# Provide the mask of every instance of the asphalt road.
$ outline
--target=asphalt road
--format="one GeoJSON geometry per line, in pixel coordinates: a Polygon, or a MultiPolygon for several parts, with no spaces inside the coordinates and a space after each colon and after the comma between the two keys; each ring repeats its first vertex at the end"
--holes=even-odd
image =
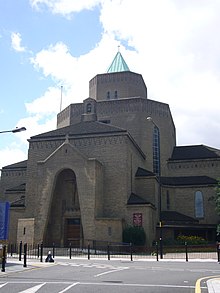
{"type": "Polygon", "coordinates": [[[201,293],[208,292],[206,282],[209,278],[213,277],[220,276],[220,265],[215,262],[196,262],[146,261],[110,260],[97,260],[75,259],[70,260],[66,259],[55,259],[55,263],[48,264],[38,268],[31,268],[29,267],[18,272],[7,274],[2,274],[0,278],[0,292],[9,293],[61,293],[65,292],[69,293],[73,292],[78,293],[86,292],[123,293],[138,293],[142,292],[153,293],[190,293],[196,293],[195,285],[197,280],[202,278],[200,283],[201,287],[201,293]]]}

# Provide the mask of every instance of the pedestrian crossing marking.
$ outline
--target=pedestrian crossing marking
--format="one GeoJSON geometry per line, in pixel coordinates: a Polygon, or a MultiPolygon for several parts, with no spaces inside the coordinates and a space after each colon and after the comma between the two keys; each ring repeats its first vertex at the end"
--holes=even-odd
{"type": "Polygon", "coordinates": [[[94,263],[95,264],[88,264],[80,263],[82,264],[77,263],[63,262],[57,262],[57,265],[67,266],[78,267],[90,268],[105,269],[115,270],[128,269],[129,267],[114,266],[110,265],[102,265],[94,263]]]}
{"type": "Polygon", "coordinates": [[[33,293],[37,292],[40,288],[44,286],[46,283],[41,283],[43,284],[40,284],[25,290],[23,291],[18,292],[20,293],[33,293]]]}
{"type": "Polygon", "coordinates": [[[77,283],[74,283],[68,286],[68,287],[58,293],[63,293],[67,291],[71,288],[77,285],[78,283],[79,285],[79,282],[75,282],[77,283]]]}
{"type": "Polygon", "coordinates": [[[0,288],[1,288],[8,284],[8,282],[2,284],[0,284],[0,288]]]}

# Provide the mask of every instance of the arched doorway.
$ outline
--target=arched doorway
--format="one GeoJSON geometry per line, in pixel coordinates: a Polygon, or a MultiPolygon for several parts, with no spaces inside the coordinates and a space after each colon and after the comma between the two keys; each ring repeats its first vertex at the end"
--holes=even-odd
{"type": "Polygon", "coordinates": [[[51,202],[50,209],[48,215],[48,223],[44,239],[44,243],[47,245],[52,245],[53,243],[58,246],[68,246],[71,242],[72,246],[78,246],[83,235],[81,223],[81,218],[79,201],[77,185],[76,176],[72,170],[68,169],[64,169],[57,176],[51,202]]]}

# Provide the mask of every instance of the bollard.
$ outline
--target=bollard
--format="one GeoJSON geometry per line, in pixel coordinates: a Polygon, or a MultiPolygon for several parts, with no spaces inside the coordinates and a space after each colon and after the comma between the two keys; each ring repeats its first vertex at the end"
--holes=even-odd
{"type": "Polygon", "coordinates": [[[38,242],[37,249],[37,256],[39,259],[40,253],[40,246],[38,242]]]}
{"type": "Polygon", "coordinates": [[[20,241],[19,248],[19,261],[21,261],[22,253],[22,241],[20,241]]]}
{"type": "Polygon", "coordinates": [[[159,255],[158,242],[156,242],[155,246],[156,244],[156,260],[159,261],[159,259],[158,255],[159,255]]]}
{"type": "Polygon", "coordinates": [[[163,241],[161,236],[159,240],[160,242],[159,241],[160,244],[160,259],[163,259],[163,241]]]}
{"type": "Polygon", "coordinates": [[[218,241],[217,245],[216,249],[217,247],[217,253],[218,263],[220,263],[220,244],[218,241]]]}
{"type": "Polygon", "coordinates": [[[43,243],[41,243],[40,248],[40,262],[43,262],[43,243]]]}
{"type": "Polygon", "coordinates": [[[110,247],[108,243],[107,250],[108,260],[110,260],[110,247]]]}
{"type": "Polygon", "coordinates": [[[188,262],[188,249],[187,242],[185,242],[185,248],[186,258],[186,262],[188,262]]]}
{"type": "Polygon", "coordinates": [[[27,267],[27,243],[25,243],[24,246],[24,262],[23,267],[27,267]]]}
{"type": "Polygon", "coordinates": [[[131,261],[133,261],[133,247],[131,242],[130,244],[130,253],[131,261]]]}
{"type": "Polygon", "coordinates": [[[10,254],[12,258],[13,255],[13,244],[10,244],[10,254]]]}
{"type": "Polygon", "coordinates": [[[72,256],[72,250],[71,243],[69,243],[69,257],[71,260],[72,256]]]}
{"type": "Polygon", "coordinates": [[[88,241],[88,260],[90,260],[90,243],[88,241]]]}
{"type": "Polygon", "coordinates": [[[6,257],[6,245],[4,245],[3,248],[2,263],[2,270],[0,271],[5,272],[6,257]]]}
{"type": "Polygon", "coordinates": [[[53,242],[52,253],[54,259],[55,256],[55,244],[53,242]]]}

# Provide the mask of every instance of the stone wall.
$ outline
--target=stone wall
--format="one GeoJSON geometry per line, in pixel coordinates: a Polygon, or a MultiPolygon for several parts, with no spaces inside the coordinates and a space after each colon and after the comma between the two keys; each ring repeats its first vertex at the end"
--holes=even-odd
{"type": "Polygon", "coordinates": [[[95,235],[95,239],[97,240],[109,242],[121,242],[122,240],[122,232],[123,222],[121,218],[120,219],[114,218],[97,218],[95,222],[96,230],[95,235]]]}
{"type": "Polygon", "coordinates": [[[35,231],[34,226],[34,218],[20,218],[18,219],[17,232],[17,243],[21,243],[19,242],[22,241],[22,243],[26,243],[32,245],[34,244],[34,235],[35,231]]]}
{"type": "Polygon", "coordinates": [[[136,73],[130,72],[117,72],[113,73],[100,74],[94,77],[89,83],[89,96],[97,101],[111,99],[111,100],[118,99],[122,99],[130,97],[139,96],[147,98],[147,89],[143,79],[141,75],[136,73]]]}
{"type": "Polygon", "coordinates": [[[128,205],[127,208],[127,214],[126,221],[128,225],[132,226],[134,225],[133,220],[134,214],[141,214],[142,220],[142,227],[144,228],[146,235],[146,245],[151,246],[153,241],[155,240],[156,226],[155,208],[151,205],[150,204],[146,205],[128,205]]]}

